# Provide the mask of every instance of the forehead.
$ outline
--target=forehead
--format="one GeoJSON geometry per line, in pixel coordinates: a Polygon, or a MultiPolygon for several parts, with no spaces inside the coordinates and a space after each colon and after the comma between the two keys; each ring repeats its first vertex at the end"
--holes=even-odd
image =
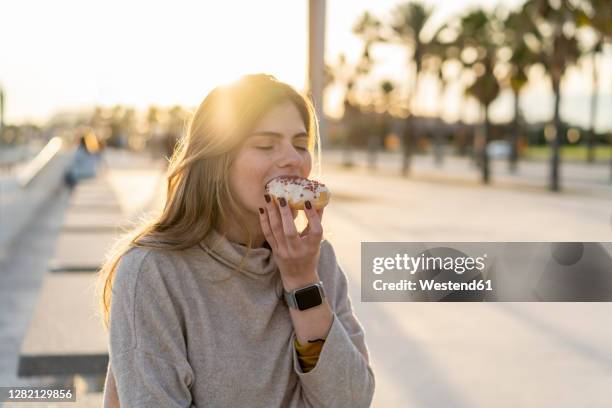
{"type": "Polygon", "coordinates": [[[302,132],[306,132],[305,124],[296,106],[291,102],[285,102],[269,110],[256,124],[252,133],[260,131],[267,131],[293,135],[302,132]]]}

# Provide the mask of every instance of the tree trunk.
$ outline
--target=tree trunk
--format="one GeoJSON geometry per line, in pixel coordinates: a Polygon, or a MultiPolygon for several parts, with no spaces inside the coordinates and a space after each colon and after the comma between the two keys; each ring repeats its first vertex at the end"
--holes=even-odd
{"type": "MultiPolygon", "coordinates": [[[[434,155],[434,162],[436,166],[441,167],[443,166],[445,137],[446,135],[442,123],[441,128],[435,127],[434,130],[434,140],[435,142],[433,151],[434,155]]],[[[440,120],[440,124],[442,121],[443,111],[442,107],[443,97],[445,93],[445,86],[443,82],[440,91],[438,97],[439,102],[437,107],[438,111],[437,116],[440,120]]]]}
{"type": "Polygon", "coordinates": [[[438,167],[442,167],[443,163],[444,145],[444,137],[443,130],[437,128],[433,130],[434,149],[433,147],[434,164],[438,167]]]}
{"type": "Polygon", "coordinates": [[[347,133],[344,142],[343,156],[342,165],[345,167],[353,167],[352,151],[352,147],[353,135],[356,127],[355,126],[354,121],[357,120],[357,116],[354,111],[352,106],[345,101],[344,105],[345,107],[345,111],[346,129],[347,133]]]}
{"type": "Polygon", "coordinates": [[[521,131],[520,127],[519,112],[520,107],[519,106],[520,99],[519,98],[519,91],[513,91],[514,101],[514,114],[512,130],[510,143],[511,145],[511,150],[509,158],[509,171],[514,174],[517,170],[518,154],[518,145],[519,135],[521,131]]]}
{"type": "Polygon", "coordinates": [[[591,96],[590,107],[590,125],[588,134],[587,147],[587,163],[594,163],[595,159],[595,148],[596,144],[595,125],[597,109],[598,95],[598,90],[597,59],[597,53],[593,51],[592,60],[592,80],[593,88],[591,96]]]}
{"type": "Polygon", "coordinates": [[[402,148],[403,152],[402,169],[402,176],[408,176],[410,172],[412,151],[414,137],[413,132],[414,127],[413,124],[413,118],[411,114],[406,120],[406,126],[403,132],[402,137],[402,148]]]}
{"type": "Polygon", "coordinates": [[[418,87],[418,81],[421,65],[418,48],[416,49],[414,56],[415,63],[414,72],[411,94],[408,100],[408,105],[409,115],[406,124],[406,128],[404,131],[402,141],[403,149],[402,172],[402,176],[408,176],[410,172],[411,161],[412,157],[415,138],[414,131],[415,128],[414,123],[414,111],[413,109],[414,99],[417,95],[418,87]]]}
{"type": "Polygon", "coordinates": [[[352,133],[349,129],[349,132],[345,140],[344,149],[343,159],[342,163],[344,167],[353,167],[352,150],[352,133]]]}
{"type": "Polygon", "coordinates": [[[375,170],[377,166],[377,162],[378,144],[379,136],[374,133],[368,133],[368,166],[370,170],[375,170]]]}
{"type": "Polygon", "coordinates": [[[481,153],[482,171],[482,182],[485,184],[489,184],[490,180],[489,157],[487,150],[491,132],[489,115],[488,111],[489,105],[484,105],[484,140],[482,149],[481,153]]]}
{"type": "Polygon", "coordinates": [[[560,149],[562,134],[559,108],[561,99],[560,88],[560,78],[558,79],[553,79],[554,105],[554,117],[555,135],[551,142],[551,161],[550,184],[550,190],[555,192],[560,191],[560,149]]]}

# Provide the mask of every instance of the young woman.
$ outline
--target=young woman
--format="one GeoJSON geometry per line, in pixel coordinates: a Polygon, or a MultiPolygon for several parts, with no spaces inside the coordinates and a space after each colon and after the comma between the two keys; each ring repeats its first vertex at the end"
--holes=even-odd
{"type": "Polygon", "coordinates": [[[101,270],[103,319],[110,332],[110,361],[105,388],[105,406],[187,407],[191,406],[246,407],[369,407],[375,386],[363,329],[353,312],[347,289],[347,278],[338,265],[330,242],[323,240],[322,211],[306,203],[307,227],[300,233],[293,222],[298,213],[281,200],[277,204],[263,193],[266,182],[279,175],[309,176],[318,136],[315,113],[309,102],[289,86],[268,75],[249,75],[230,85],[217,87],[202,102],[172,157],[168,171],[167,201],[161,214],[118,244],[101,270]]]}

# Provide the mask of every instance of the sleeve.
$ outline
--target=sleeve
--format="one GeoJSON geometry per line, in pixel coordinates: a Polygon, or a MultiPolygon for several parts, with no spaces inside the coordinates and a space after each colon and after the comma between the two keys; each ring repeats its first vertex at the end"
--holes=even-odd
{"type": "MultiPolygon", "coordinates": [[[[140,262],[123,258],[117,267],[111,303],[110,322],[110,362],[120,405],[127,407],[192,407],[191,387],[194,375],[186,356],[186,347],[180,317],[164,283],[164,279],[160,270],[147,253],[140,262]]],[[[129,251],[124,256],[130,257],[129,251]]]]}
{"type": "Polygon", "coordinates": [[[293,350],[294,369],[300,380],[304,391],[304,397],[311,405],[319,407],[346,407],[354,408],[369,407],[373,397],[375,386],[375,380],[374,373],[369,363],[369,355],[365,340],[364,330],[354,314],[350,298],[348,294],[348,282],[346,276],[337,263],[333,251],[330,246],[331,255],[325,262],[331,262],[333,272],[331,277],[333,297],[327,296],[333,311],[333,321],[315,366],[309,372],[304,372],[300,366],[297,351],[293,350]]]}

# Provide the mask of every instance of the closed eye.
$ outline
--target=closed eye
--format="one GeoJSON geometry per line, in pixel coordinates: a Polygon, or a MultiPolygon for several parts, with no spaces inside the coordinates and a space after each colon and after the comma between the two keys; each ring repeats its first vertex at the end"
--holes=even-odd
{"type": "MultiPolygon", "coordinates": [[[[267,151],[273,149],[274,146],[257,146],[254,148],[261,150],[265,150],[267,151]]],[[[294,146],[299,150],[306,151],[308,151],[308,148],[298,146],[294,146]]]]}

